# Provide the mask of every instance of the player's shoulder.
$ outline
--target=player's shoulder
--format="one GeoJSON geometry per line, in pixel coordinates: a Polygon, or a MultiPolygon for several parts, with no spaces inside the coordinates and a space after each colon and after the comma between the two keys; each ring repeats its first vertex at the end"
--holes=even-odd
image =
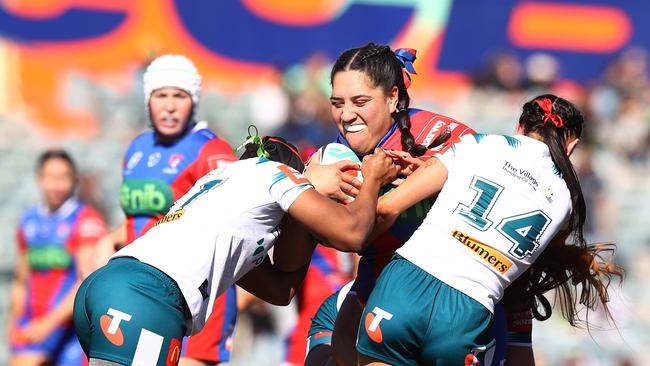
{"type": "Polygon", "coordinates": [[[103,215],[94,207],[86,203],[81,202],[77,219],[76,229],[79,235],[83,237],[100,237],[106,234],[107,228],[103,215]]]}
{"type": "Polygon", "coordinates": [[[191,132],[189,137],[194,140],[199,141],[207,142],[211,140],[219,138],[218,137],[218,136],[215,132],[210,129],[209,129],[207,125],[202,125],[197,128],[194,128],[191,132]]]}
{"type": "Polygon", "coordinates": [[[425,126],[429,124],[442,123],[449,124],[454,123],[465,126],[463,122],[457,120],[451,117],[430,111],[421,109],[413,108],[409,108],[409,116],[413,127],[414,126],[425,126]]]}
{"type": "Polygon", "coordinates": [[[82,218],[98,218],[102,220],[103,220],[103,217],[99,210],[87,203],[80,201],[79,210],[79,216],[82,218]]]}
{"type": "Polygon", "coordinates": [[[39,213],[39,209],[40,209],[38,205],[33,205],[35,206],[28,207],[21,215],[19,219],[19,225],[23,225],[25,223],[30,220],[38,219],[40,217],[39,213]]]}
{"type": "Polygon", "coordinates": [[[479,133],[470,133],[457,137],[456,141],[447,149],[440,152],[449,151],[454,155],[468,153],[473,153],[475,150],[489,147],[489,149],[497,149],[503,139],[499,136],[479,133]]]}
{"type": "Polygon", "coordinates": [[[427,146],[438,136],[444,131],[448,131],[451,135],[450,142],[458,141],[458,137],[475,132],[474,130],[462,122],[450,117],[429,111],[417,109],[409,109],[411,125],[411,132],[418,143],[427,146]]]}
{"type": "Polygon", "coordinates": [[[477,132],[464,135],[460,138],[461,142],[468,144],[470,143],[478,145],[500,145],[506,147],[517,148],[521,146],[522,144],[521,140],[514,136],[492,134],[478,133],[477,132]]]}
{"type": "Polygon", "coordinates": [[[133,139],[130,144],[131,147],[135,146],[139,146],[145,144],[149,145],[153,143],[155,140],[155,133],[154,131],[150,129],[142,132],[134,138],[133,139]]]}
{"type": "Polygon", "coordinates": [[[207,127],[207,124],[202,124],[197,128],[193,129],[190,135],[188,136],[190,143],[198,147],[207,152],[214,153],[214,152],[225,153],[232,155],[232,147],[226,140],[207,127]]]}
{"type": "Polygon", "coordinates": [[[141,133],[131,140],[130,144],[129,144],[125,154],[125,160],[136,154],[140,155],[154,147],[155,139],[155,134],[153,130],[148,130],[141,133]]]}

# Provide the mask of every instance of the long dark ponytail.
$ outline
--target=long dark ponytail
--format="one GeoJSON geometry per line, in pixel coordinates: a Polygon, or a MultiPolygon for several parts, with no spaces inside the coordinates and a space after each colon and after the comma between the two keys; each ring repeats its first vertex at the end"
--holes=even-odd
{"type": "MultiPolygon", "coordinates": [[[[332,83],[337,72],[353,70],[362,72],[366,74],[375,87],[381,87],[385,93],[389,94],[395,85],[398,90],[398,96],[397,109],[393,116],[401,132],[401,141],[403,150],[414,156],[421,156],[426,152],[427,146],[415,144],[415,139],[410,130],[411,124],[408,108],[411,100],[404,80],[403,65],[389,46],[369,43],[361,47],[346,50],[337,59],[331,71],[330,79],[332,83]]],[[[430,146],[437,146],[440,141],[434,141],[430,146]]]]}
{"type": "Polygon", "coordinates": [[[518,123],[524,134],[541,140],[548,146],[553,161],[559,173],[565,181],[571,196],[572,210],[567,224],[538,258],[532,266],[507,289],[504,301],[508,306],[523,304],[531,309],[537,319],[544,320],[550,317],[552,311],[550,303],[542,296],[546,292],[556,288],[556,299],[560,303],[563,316],[574,326],[580,323],[577,304],[582,304],[593,310],[598,303],[602,305],[607,315],[611,317],[607,304],[608,300],[607,289],[613,277],[623,278],[623,269],[611,261],[611,256],[606,255],[613,253],[616,245],[604,243],[587,244],[584,237],[584,226],[586,215],[586,206],[577,174],[566,152],[566,143],[571,138],[581,137],[584,119],[579,110],[569,101],[551,94],[539,95],[525,104],[518,123]],[[538,310],[541,305],[543,312],[538,310]]]}

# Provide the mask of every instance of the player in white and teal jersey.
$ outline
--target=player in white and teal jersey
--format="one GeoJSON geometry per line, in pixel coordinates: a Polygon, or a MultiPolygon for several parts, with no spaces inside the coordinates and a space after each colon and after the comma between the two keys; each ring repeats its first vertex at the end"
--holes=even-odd
{"type": "Polygon", "coordinates": [[[551,272],[561,266],[553,275],[565,273],[565,277],[551,277],[556,288],[576,279],[581,285],[599,292],[601,302],[606,302],[606,288],[597,274],[589,272],[589,268],[598,268],[582,236],[585,214],[585,206],[578,180],[568,157],[579,142],[583,120],[581,113],[569,102],[553,95],[542,95],[525,104],[515,136],[504,136],[475,134],[466,136],[449,150],[424,163],[395,190],[383,196],[377,211],[385,216],[387,226],[404,210],[424,198],[437,194],[437,198],[421,225],[383,271],[365,307],[357,345],[360,365],[421,365],[490,364],[492,355],[488,352],[494,341],[490,335],[494,306],[503,296],[505,289],[531,266],[550,243],[555,253],[566,252],[563,261],[541,261],[538,269],[551,272]],[[567,238],[574,241],[565,245],[567,238]]]}
{"type": "Polygon", "coordinates": [[[169,365],[178,362],[182,336],[194,334],[201,330],[216,298],[235,282],[262,299],[277,304],[288,304],[304,276],[313,247],[304,248],[307,230],[340,250],[359,250],[373,226],[379,187],[395,179],[397,168],[386,154],[380,151],[364,160],[362,170],[366,180],[356,201],[349,205],[338,204],[317,193],[311,182],[297,171],[304,169],[295,148],[282,139],[270,137],[257,144],[249,144],[243,157],[256,157],[235,162],[228,166],[208,173],[171,207],[169,212],[148,232],[115,254],[109,262],[86,279],[77,293],[74,312],[75,328],[91,365],[169,365]],[[272,263],[266,254],[279,238],[272,263]],[[299,225],[280,225],[286,214],[299,225]]]}

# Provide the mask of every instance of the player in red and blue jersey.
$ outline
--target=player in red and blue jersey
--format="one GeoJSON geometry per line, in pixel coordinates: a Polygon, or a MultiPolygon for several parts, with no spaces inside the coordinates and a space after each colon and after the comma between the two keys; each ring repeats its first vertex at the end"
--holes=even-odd
{"type": "Polygon", "coordinates": [[[42,154],[38,160],[37,180],[45,198],[43,203],[27,211],[21,219],[17,233],[19,259],[11,299],[12,306],[9,320],[11,339],[11,365],[25,366],[46,364],[59,365],[84,365],[86,361],[71,324],[72,303],[82,275],[87,275],[92,265],[91,257],[95,244],[106,232],[104,221],[97,211],[73,197],[78,177],[74,162],[66,152],[61,150],[48,150],[42,154]]]}
{"type": "MultiPolygon", "coordinates": [[[[388,46],[372,44],[348,50],[342,53],[334,64],[331,74],[333,91],[330,99],[332,114],[340,132],[336,142],[348,145],[359,157],[370,153],[376,148],[401,151],[420,159],[412,159],[412,166],[405,169],[412,169],[434,154],[443,152],[459,140],[462,135],[474,132],[471,128],[451,118],[431,112],[409,108],[410,98],[407,91],[411,76],[415,72],[412,63],[415,59],[415,50],[399,49],[394,52],[388,46]]],[[[368,297],[379,274],[397,249],[405,242],[420,224],[432,204],[432,200],[426,200],[417,204],[404,213],[388,231],[372,241],[362,255],[355,284],[340,309],[332,339],[332,356],[339,365],[356,364],[356,336],[364,302],[368,297]]],[[[345,175],[338,174],[335,179],[340,181],[339,189],[329,193],[332,197],[343,200],[348,193],[354,195],[359,185],[345,175]]],[[[495,328],[495,338],[499,339],[496,359],[502,360],[505,346],[505,318],[495,328]]]]}
{"type": "Polygon", "coordinates": [[[308,331],[311,325],[311,319],[317,311],[321,304],[333,293],[337,291],[352,279],[353,272],[357,259],[355,254],[341,252],[331,248],[319,245],[315,248],[310,265],[299,293],[296,298],[298,317],[295,327],[286,341],[285,365],[302,365],[306,356],[308,331]]]}
{"type": "MultiPolygon", "coordinates": [[[[194,116],[200,96],[201,77],[191,60],[179,55],[164,55],[155,59],[148,67],[144,75],[145,104],[153,128],[135,138],[129,147],[123,161],[123,181],[120,191],[120,202],[127,220],[101,243],[103,264],[116,249],[128,244],[145,233],[164,215],[174,202],[189,190],[199,178],[212,170],[226,165],[236,160],[230,145],[208,128],[205,121],[196,122],[194,116]]],[[[180,365],[198,364],[211,365],[229,360],[231,347],[230,343],[236,320],[236,288],[232,287],[216,300],[212,314],[202,332],[186,340],[180,365]]]]}

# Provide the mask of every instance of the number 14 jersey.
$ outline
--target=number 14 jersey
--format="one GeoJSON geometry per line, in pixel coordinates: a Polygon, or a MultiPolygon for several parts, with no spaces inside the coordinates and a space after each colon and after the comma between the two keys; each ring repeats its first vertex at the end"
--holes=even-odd
{"type": "Polygon", "coordinates": [[[548,148],[544,143],[522,135],[508,136],[475,134],[464,136],[462,140],[444,153],[435,156],[443,163],[448,171],[448,179],[422,224],[404,246],[396,252],[444,282],[476,300],[492,311],[495,303],[500,300],[506,287],[511,283],[531,265],[549,242],[563,226],[571,211],[571,198],[566,184],[551,158],[548,148]]]}

